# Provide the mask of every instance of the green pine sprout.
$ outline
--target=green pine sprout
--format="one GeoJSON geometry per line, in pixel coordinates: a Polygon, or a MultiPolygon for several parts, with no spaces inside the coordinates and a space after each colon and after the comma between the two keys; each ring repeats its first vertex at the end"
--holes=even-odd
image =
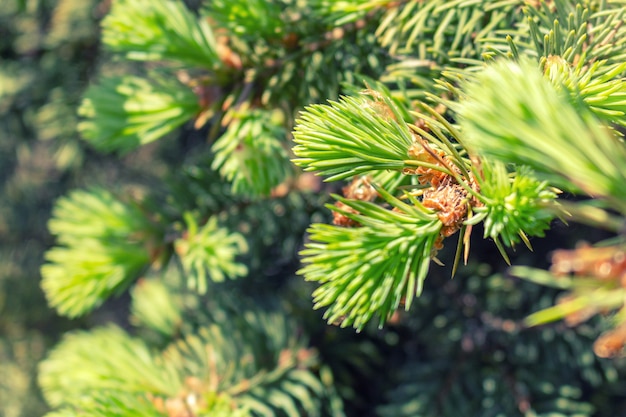
{"type": "Polygon", "coordinates": [[[388,202],[399,211],[388,210],[376,204],[364,201],[354,201],[336,197],[341,202],[358,213],[330,206],[334,210],[360,223],[361,227],[350,228],[323,224],[313,224],[309,231],[311,241],[301,253],[304,266],[298,273],[304,276],[306,280],[318,282],[320,286],[314,291],[315,308],[329,307],[323,316],[331,323],[339,323],[343,327],[351,325],[360,331],[376,313],[381,326],[403,302],[406,309],[410,308],[413,298],[421,293],[424,281],[428,272],[434,245],[442,225],[437,217],[414,200],[415,205],[409,205],[378,189],[388,202]]]}
{"type": "Polygon", "coordinates": [[[156,140],[169,133],[194,117],[200,110],[199,100],[193,91],[176,80],[154,77],[150,79],[132,76],[104,78],[98,85],[93,85],[88,88],[78,112],[85,119],[78,124],[78,129],[84,139],[100,151],[109,152],[118,151],[124,153],[131,151],[140,146],[156,140]]]}
{"type": "Polygon", "coordinates": [[[131,393],[114,391],[94,392],[87,398],[77,403],[76,408],[66,408],[48,413],[44,417],[163,417],[182,410],[188,411],[189,407],[188,402],[192,404],[200,402],[207,405],[202,409],[196,408],[195,412],[200,416],[209,415],[213,417],[253,417],[246,408],[233,409],[232,399],[225,395],[209,394],[200,398],[190,395],[185,398],[181,397],[168,399],[166,404],[162,398],[148,395],[135,395],[131,393]]]}
{"type": "MultiPolygon", "coordinates": [[[[544,6],[536,7],[529,5],[523,7],[525,18],[517,27],[515,33],[502,37],[494,37],[483,40],[486,50],[485,57],[503,56],[517,60],[521,57],[537,57],[540,66],[557,89],[564,89],[569,92],[573,105],[586,107],[598,117],[611,123],[624,124],[626,111],[626,81],[622,78],[626,70],[626,45],[623,41],[626,31],[626,27],[622,24],[626,10],[622,7],[615,7],[609,3],[584,6],[570,2],[556,1],[553,9],[544,6]]],[[[467,76],[467,71],[451,71],[461,77],[467,76]]],[[[477,61],[474,66],[481,67],[484,63],[477,61]]]]}
{"type": "MultiPolygon", "coordinates": [[[[613,311],[623,308],[626,291],[621,289],[602,287],[597,285],[597,280],[592,278],[588,280],[577,278],[579,287],[574,292],[568,293],[570,298],[555,305],[541,310],[531,314],[526,318],[525,323],[529,326],[535,326],[542,325],[559,320],[567,319],[578,314],[590,317],[602,312],[613,311]]],[[[536,278],[537,275],[541,276],[543,271],[539,270],[521,269],[522,268],[511,271],[517,276],[524,279],[536,282],[540,280],[536,278]]],[[[614,325],[622,324],[617,319],[614,325]]]]}
{"type": "Polygon", "coordinates": [[[207,283],[208,279],[214,282],[222,282],[227,278],[235,278],[247,275],[247,269],[245,265],[235,262],[237,256],[247,251],[247,244],[243,236],[237,233],[231,233],[226,229],[218,226],[216,217],[212,217],[200,228],[193,216],[187,212],[184,216],[187,228],[185,235],[174,243],[176,253],[180,258],[187,280],[189,288],[196,290],[200,294],[205,294],[207,290],[207,283]]]}
{"type": "Polygon", "coordinates": [[[84,399],[101,392],[111,391],[110,397],[115,398],[114,393],[126,393],[138,395],[149,393],[175,397],[182,387],[177,370],[165,362],[159,363],[155,362],[150,349],[142,340],[131,337],[118,327],[112,325],[87,332],[78,332],[67,334],[40,365],[39,372],[39,383],[43,390],[44,396],[51,406],[56,407],[63,405],[80,405],[84,399]]]}
{"type": "MultiPolygon", "coordinates": [[[[626,8],[612,8],[606,4],[604,9],[593,13],[579,4],[575,7],[558,1],[556,10],[552,15],[553,21],[552,26],[540,27],[539,24],[548,22],[529,18],[531,33],[537,52],[540,52],[540,65],[544,70],[546,75],[557,88],[565,88],[569,91],[573,105],[579,105],[581,99],[595,115],[610,122],[621,124],[626,123],[624,116],[626,112],[626,81],[620,78],[626,71],[626,64],[618,57],[626,55],[626,44],[620,40],[626,33],[622,25],[626,8]],[[598,19],[602,19],[600,24],[590,24],[598,19]]],[[[538,14],[536,9],[526,7],[526,13],[531,16],[538,14]]]]}
{"type": "Polygon", "coordinates": [[[253,310],[238,304],[234,310],[216,305],[207,310],[200,306],[193,317],[206,316],[211,321],[174,341],[164,351],[149,348],[142,340],[134,338],[115,326],[68,334],[40,366],[39,381],[47,400],[53,406],[77,411],[92,410],[97,416],[105,402],[124,411],[147,409],[147,415],[152,415],[151,406],[166,414],[166,406],[182,405],[195,415],[261,416],[278,417],[321,416],[329,405],[332,394],[315,370],[320,363],[314,352],[308,350],[294,323],[281,311],[253,310]]]}
{"type": "Polygon", "coordinates": [[[41,268],[42,286],[51,307],[55,307],[60,314],[72,317],[83,315],[98,306],[112,295],[120,292],[147,267],[151,260],[149,245],[153,245],[159,234],[138,207],[120,201],[109,192],[103,189],[94,189],[87,191],[76,191],[58,201],[53,210],[53,216],[49,223],[49,231],[57,237],[58,244],[44,254],[47,262],[41,268]]]}
{"type": "Polygon", "coordinates": [[[517,62],[499,61],[477,74],[474,80],[464,86],[466,96],[458,108],[462,131],[466,137],[465,143],[475,152],[507,162],[530,166],[538,175],[562,189],[578,192],[583,191],[590,195],[609,198],[618,210],[626,214],[626,204],[622,202],[626,191],[626,149],[610,132],[600,127],[598,121],[582,109],[574,107],[568,99],[558,92],[530,60],[517,62]]]}
{"type": "Polygon", "coordinates": [[[534,236],[543,237],[546,230],[555,216],[555,208],[554,204],[557,197],[557,191],[549,186],[547,182],[535,180],[531,169],[526,166],[516,167],[515,172],[509,173],[503,163],[484,160],[481,165],[481,174],[478,178],[480,190],[480,199],[483,204],[474,208],[474,216],[467,220],[465,224],[472,225],[482,221],[484,230],[484,238],[490,237],[497,242],[502,242],[507,246],[512,246],[521,240],[528,244],[527,236],[534,236]]]}
{"type": "Polygon", "coordinates": [[[373,184],[375,184],[386,191],[390,194],[395,195],[403,188],[410,187],[414,178],[404,174],[400,171],[390,171],[377,171],[373,172],[368,176],[373,184]]]}
{"type": "Polygon", "coordinates": [[[626,79],[617,77],[626,72],[626,62],[616,64],[608,66],[605,61],[597,61],[587,68],[579,64],[575,67],[570,66],[564,59],[557,56],[551,56],[543,61],[545,74],[557,89],[562,88],[569,92],[573,105],[579,105],[581,100],[590,111],[594,113],[597,117],[608,122],[626,126],[626,79]]]}
{"type": "Polygon", "coordinates": [[[182,308],[179,300],[174,298],[170,289],[162,281],[154,279],[140,279],[131,291],[132,302],[131,307],[131,322],[135,325],[145,327],[155,331],[164,336],[171,336],[175,335],[183,320],[182,313],[182,308]]]}
{"type": "MultiPolygon", "coordinates": [[[[565,320],[568,325],[575,326],[599,314],[607,317],[607,323],[614,328],[622,326],[626,319],[626,310],[624,306],[626,290],[620,282],[622,275],[621,269],[617,267],[626,248],[623,238],[597,244],[596,246],[580,245],[574,250],[555,250],[552,255],[552,265],[549,271],[525,266],[516,266],[510,269],[510,274],[541,285],[566,290],[560,294],[560,298],[554,305],[534,312],[525,319],[526,324],[530,326],[541,325],[559,320],[565,320]]],[[[598,356],[606,356],[595,351],[598,356]]]]}
{"type": "Polygon", "coordinates": [[[291,166],[283,141],[286,135],[281,114],[277,112],[271,112],[259,109],[251,109],[244,106],[230,112],[227,116],[230,120],[227,128],[223,135],[215,142],[212,148],[216,155],[211,167],[219,172],[221,176],[231,183],[232,193],[255,197],[270,195],[272,189],[283,182],[291,173],[291,166]]]}
{"type": "Polygon", "coordinates": [[[149,61],[171,61],[188,66],[209,69],[218,68],[221,64],[214,35],[206,19],[197,17],[179,0],[118,0],[113,3],[111,11],[102,22],[102,41],[111,51],[124,54],[128,60],[149,61]]]}
{"type": "Polygon", "coordinates": [[[211,393],[203,396],[203,400],[207,403],[203,410],[198,413],[203,416],[203,411],[208,413],[211,417],[253,417],[253,415],[247,407],[243,405],[233,409],[233,400],[229,395],[211,393]]]}
{"type": "MultiPolygon", "coordinates": [[[[308,368],[318,361],[309,359],[309,363],[298,360],[296,346],[271,346],[271,335],[262,334],[252,327],[248,329],[234,328],[219,325],[201,329],[197,335],[190,335],[174,344],[164,351],[164,357],[190,379],[201,381],[208,393],[218,393],[231,399],[231,406],[235,403],[236,409],[250,410],[252,416],[300,416],[303,409],[308,411],[305,415],[319,415],[320,407],[320,400],[324,395],[324,389],[321,383],[308,368]],[[269,351],[263,348],[263,343],[268,343],[269,351]]],[[[285,325],[279,320],[272,320],[273,325],[285,325]]],[[[278,327],[273,332],[280,332],[287,329],[278,327]]]]}
{"type": "Polygon", "coordinates": [[[296,146],[292,149],[297,158],[292,161],[297,165],[304,167],[305,171],[315,171],[321,175],[329,176],[325,181],[334,181],[373,171],[386,170],[402,170],[408,157],[407,152],[414,140],[408,125],[402,122],[403,118],[401,111],[390,99],[384,98],[380,101],[374,101],[365,94],[355,97],[343,97],[337,102],[331,101],[329,105],[312,105],[307,107],[298,120],[293,135],[296,146]]]}
{"type": "Polygon", "coordinates": [[[604,61],[610,66],[623,62],[626,46],[623,41],[623,37],[626,32],[623,22],[626,10],[616,2],[595,1],[589,2],[555,1],[553,7],[546,7],[545,2],[539,7],[532,7],[528,4],[523,10],[526,17],[519,25],[521,33],[524,33],[522,47],[516,55],[533,56],[546,58],[552,56],[561,56],[569,63],[573,65],[588,66],[595,62],[604,61]]]}
{"type": "MultiPolygon", "coordinates": [[[[476,38],[477,42],[483,44],[483,58],[490,59],[497,57],[505,57],[517,60],[521,57],[543,59],[553,56],[558,56],[564,59],[572,66],[588,66],[595,62],[604,61],[610,66],[623,62],[626,45],[621,41],[626,30],[622,23],[625,10],[615,2],[595,1],[585,2],[563,1],[554,1],[549,7],[545,2],[528,3],[522,7],[523,14],[517,9],[507,28],[497,31],[491,36],[484,38],[476,38]]],[[[519,1],[514,1],[516,9],[522,6],[519,1]]],[[[477,60],[470,65],[482,65],[477,60]]]]}
{"type": "Polygon", "coordinates": [[[146,417],[164,417],[164,410],[158,408],[153,399],[146,396],[138,396],[131,393],[119,392],[115,391],[114,397],[111,392],[94,394],[80,402],[80,405],[73,408],[67,408],[48,413],[43,417],[133,417],[137,416],[146,417]]]}

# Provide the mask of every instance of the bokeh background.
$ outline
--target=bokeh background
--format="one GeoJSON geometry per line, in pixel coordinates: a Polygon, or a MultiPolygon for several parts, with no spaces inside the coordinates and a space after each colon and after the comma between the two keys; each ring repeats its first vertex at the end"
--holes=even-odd
{"type": "MultiPolygon", "coordinates": [[[[45,250],[54,243],[46,228],[53,202],[72,189],[92,184],[114,184],[143,176],[158,175],[170,169],[177,153],[184,151],[185,142],[151,144],[123,158],[99,154],[82,142],[76,132],[76,112],[82,93],[103,68],[113,73],[121,63],[113,61],[99,47],[98,23],[109,8],[108,0],[0,0],[0,237],[0,417],[41,416],[48,410],[36,385],[36,365],[66,331],[110,320],[126,320],[124,300],[113,301],[87,317],[71,321],[61,318],[47,306],[39,284],[39,270],[45,250]]],[[[500,332],[489,313],[473,309],[470,294],[494,294],[494,300],[485,295],[486,304],[500,305],[506,302],[511,309],[520,309],[516,315],[523,319],[528,298],[541,297],[551,300],[554,294],[527,283],[486,279],[489,274],[505,267],[502,261],[494,263],[494,247],[484,250],[479,239],[472,247],[472,257],[475,264],[491,262],[490,267],[478,266],[474,280],[449,280],[449,270],[437,270],[429,280],[435,290],[425,294],[413,309],[429,308],[433,316],[470,324],[476,315],[476,340],[468,340],[471,349],[480,342],[482,328],[492,326],[489,331],[500,332]],[[512,297],[506,300],[499,298],[503,292],[492,291],[492,286],[504,291],[512,297]]],[[[571,245],[582,235],[589,241],[599,240],[594,231],[574,226],[566,230],[560,224],[543,243],[535,242],[535,254],[519,253],[516,261],[541,266],[547,265],[546,253],[552,248],[571,245]]],[[[626,410],[626,397],[620,387],[626,387],[622,364],[605,362],[605,366],[620,370],[609,390],[587,397],[602,396],[595,404],[605,403],[604,415],[610,415],[611,410],[626,410]]],[[[416,317],[415,324],[409,320],[403,332],[398,330],[399,347],[390,354],[399,362],[405,360],[414,344],[414,331],[430,332],[416,317]]],[[[588,327],[589,339],[580,351],[589,360],[591,342],[598,330],[588,327]]],[[[445,323],[431,331],[444,336],[445,323]]],[[[397,413],[390,407],[389,416],[397,413]]],[[[508,350],[503,340],[503,350],[508,350]]]]}
{"type": "MultiPolygon", "coordinates": [[[[72,328],[89,326],[107,318],[95,316],[72,322],[62,318],[48,308],[39,284],[39,269],[45,251],[53,242],[45,226],[55,199],[75,187],[94,182],[113,182],[125,175],[132,175],[132,170],[142,162],[139,154],[122,160],[103,156],[89,150],[79,139],[76,132],[76,109],[83,91],[107,57],[100,54],[98,24],[108,7],[107,1],[91,0],[0,0],[0,298],[0,417],[41,416],[48,410],[36,386],[36,365],[63,332],[72,328]]],[[[157,161],[144,169],[160,169],[157,161]]]]}

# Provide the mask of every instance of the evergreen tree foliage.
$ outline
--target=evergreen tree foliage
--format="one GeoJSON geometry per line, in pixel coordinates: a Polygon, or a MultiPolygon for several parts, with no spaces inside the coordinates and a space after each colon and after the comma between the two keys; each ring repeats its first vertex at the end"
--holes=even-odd
{"type": "Polygon", "coordinates": [[[104,12],[94,0],[81,1],[73,0],[1,0],[0,8],[0,180],[0,342],[0,415],[10,417],[43,415],[48,409],[38,389],[35,375],[37,363],[57,340],[56,334],[79,323],[70,324],[50,311],[39,284],[39,272],[44,252],[52,243],[46,227],[53,201],[81,182],[84,163],[93,156],[83,145],[76,132],[77,117],[76,112],[84,87],[96,65],[98,38],[97,18],[104,12]]]}
{"type": "Polygon", "coordinates": [[[94,189],[88,192],[76,191],[69,196],[57,201],[49,226],[50,232],[58,236],[58,246],[45,253],[47,262],[42,268],[42,287],[46,293],[50,304],[63,314],[72,317],[81,315],[99,305],[112,294],[126,288],[129,280],[137,276],[150,260],[149,248],[141,246],[141,242],[156,239],[154,229],[137,208],[115,199],[114,195],[103,189],[94,189]]]}
{"type": "Polygon", "coordinates": [[[626,119],[626,5],[621,1],[506,1],[276,0],[184,2],[180,0],[114,0],[101,25],[103,46],[116,65],[101,67],[98,81],[88,88],[78,109],[80,135],[98,151],[130,156],[151,146],[171,152],[168,168],[111,191],[102,186],[76,190],[56,201],[48,227],[57,242],[47,251],[41,273],[48,303],[61,315],[78,318],[129,290],[132,330],[119,323],[67,334],[40,365],[39,382],[53,416],[107,415],[192,416],[462,416],[614,416],[626,411],[626,397],[616,391],[625,378],[617,358],[626,346],[624,219],[626,215],[626,154],[622,137],[626,119]],[[534,246],[556,249],[540,239],[564,222],[583,224],[611,232],[611,241],[553,252],[551,268],[529,254],[534,246]],[[505,268],[519,260],[531,265],[505,268]]]}
{"type": "MultiPolygon", "coordinates": [[[[74,415],[108,414],[110,405],[120,409],[114,413],[121,415],[141,414],[156,415],[183,413],[248,416],[253,415],[321,415],[323,410],[331,406],[329,399],[334,395],[332,386],[328,386],[312,371],[319,365],[314,352],[309,350],[292,322],[283,312],[250,308],[223,297],[217,304],[196,299],[187,300],[188,309],[178,310],[147,311],[138,308],[134,310],[137,322],[163,334],[167,333],[168,328],[157,324],[168,321],[173,324],[168,335],[175,339],[161,350],[151,349],[144,341],[131,337],[116,325],[67,335],[40,368],[40,380],[50,405],[66,407],[74,415]]],[[[145,304],[157,289],[171,306],[178,291],[159,282],[146,281],[142,288],[133,293],[135,303],[145,304]]]]}
{"type": "Polygon", "coordinates": [[[82,137],[99,150],[127,152],[141,145],[154,141],[184,123],[199,111],[199,107],[196,96],[175,80],[161,80],[156,76],[149,79],[127,76],[123,77],[105,79],[101,85],[91,86],[86,93],[78,113],[88,119],[77,125],[82,137]]]}
{"type": "Polygon", "coordinates": [[[212,149],[215,154],[211,167],[219,171],[222,177],[232,184],[232,193],[254,196],[270,194],[271,190],[289,177],[291,167],[285,147],[286,135],[280,111],[275,113],[242,107],[225,116],[230,120],[226,131],[214,144],[212,149]]]}

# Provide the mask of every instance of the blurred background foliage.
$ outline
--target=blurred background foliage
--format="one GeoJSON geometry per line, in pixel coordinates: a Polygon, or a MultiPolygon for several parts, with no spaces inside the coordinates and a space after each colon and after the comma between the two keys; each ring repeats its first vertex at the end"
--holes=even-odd
{"type": "Polygon", "coordinates": [[[98,47],[97,18],[99,1],[39,1],[1,0],[0,8],[0,174],[2,178],[0,207],[0,336],[0,415],[9,416],[41,415],[46,410],[34,378],[36,365],[59,332],[69,327],[67,320],[60,320],[47,307],[38,279],[43,251],[52,243],[45,227],[53,200],[66,191],[72,182],[80,181],[85,152],[75,133],[75,107],[95,65],[98,47]]]}
{"type": "MultiPolygon", "coordinates": [[[[399,313],[383,331],[369,326],[361,333],[329,326],[310,308],[312,286],[300,279],[288,280],[298,267],[297,252],[310,221],[325,222],[330,215],[323,207],[325,193],[291,193],[278,189],[274,198],[251,205],[222,179],[237,182],[242,173],[237,165],[213,162],[220,173],[202,168],[211,161],[206,154],[194,152],[210,132],[182,128],[177,142],[158,140],[122,157],[98,153],[77,138],[79,101],[96,74],[131,75],[142,72],[137,66],[114,60],[99,48],[99,23],[110,7],[108,0],[0,0],[0,174],[3,178],[0,205],[0,417],[39,416],[48,411],[36,384],[36,366],[65,331],[113,321],[125,329],[141,321],[154,331],[136,332],[156,347],[180,327],[180,314],[164,289],[142,280],[129,295],[106,302],[104,307],[79,320],[69,321],[48,308],[40,286],[39,271],[44,252],[54,243],[46,228],[54,200],[73,189],[95,185],[139,195],[153,190],[164,213],[192,211],[201,206],[208,213],[228,213],[218,221],[245,237],[249,251],[240,259],[248,268],[249,277],[238,284],[246,294],[266,295],[278,288],[289,303],[289,315],[307,330],[311,344],[319,350],[320,361],[333,370],[337,393],[346,401],[346,414],[353,416],[421,416],[528,415],[531,397],[537,414],[557,412],[565,416],[617,416],[626,414],[625,365],[622,360],[599,359],[592,354],[592,343],[604,326],[599,318],[574,329],[559,324],[531,330],[523,329],[523,319],[530,313],[552,305],[558,292],[507,276],[504,261],[494,261],[494,249],[478,229],[472,237],[472,264],[450,281],[450,268],[433,268],[421,297],[417,299],[410,313],[399,313]],[[146,299],[161,300],[165,313],[153,316],[146,299]],[[187,162],[182,169],[171,170],[181,159],[187,162]],[[185,184],[166,188],[160,180],[167,176],[168,185],[185,184]],[[150,292],[142,299],[136,294],[150,292]]],[[[373,72],[384,63],[359,60],[359,50],[384,46],[406,53],[417,39],[408,31],[397,37],[390,22],[397,17],[392,9],[376,37],[372,31],[356,31],[345,38],[347,48],[304,54],[297,63],[318,77],[309,81],[307,90],[298,89],[297,70],[267,73],[269,89],[262,102],[319,101],[337,98],[341,82],[356,83],[356,72],[373,72]]],[[[598,241],[604,234],[578,225],[567,229],[560,223],[542,240],[533,240],[534,253],[521,250],[511,256],[512,263],[547,267],[546,253],[555,247],[572,247],[577,240],[598,241]]],[[[408,60],[415,67],[387,66],[384,77],[391,78],[410,73],[412,86],[430,82],[430,75],[440,69],[408,60]]],[[[354,15],[339,14],[343,20],[336,22],[331,3],[320,0],[310,2],[317,12],[326,14],[329,23],[349,24],[367,15],[356,8],[354,15]]],[[[245,40],[252,38],[251,32],[261,30],[269,36],[282,22],[270,20],[263,24],[228,28],[245,40]]],[[[251,113],[232,116],[243,121],[249,119],[262,130],[274,130],[273,122],[251,113]]],[[[213,151],[236,146],[227,133],[213,151]]],[[[224,1],[214,1],[208,6],[215,15],[226,9],[224,1]]],[[[418,2],[410,2],[400,18],[406,23],[418,2]]],[[[321,184],[295,184],[302,190],[318,190],[321,184]]],[[[451,263],[451,248],[446,247],[439,257],[451,263]]],[[[243,42],[232,49],[246,52],[253,46],[243,42]]],[[[281,153],[268,145],[266,159],[281,153]]],[[[477,51],[463,51],[461,58],[476,56],[477,51]]],[[[496,18],[507,19],[512,10],[505,10],[496,18]]],[[[235,284],[219,283],[221,292],[235,284]]],[[[269,178],[266,183],[275,186],[280,179],[269,178]]],[[[439,6],[442,20],[448,9],[439,6]]],[[[249,184],[240,179],[242,190],[249,184]]],[[[266,193],[266,189],[248,191],[266,193]]]]}
{"type": "Polygon", "coordinates": [[[159,150],[152,147],[121,160],[98,154],[87,148],[79,139],[76,128],[78,118],[76,110],[84,90],[98,69],[108,62],[106,56],[100,52],[98,23],[109,7],[108,1],[92,0],[0,0],[0,174],[1,178],[0,205],[0,415],[7,417],[43,415],[47,409],[36,385],[35,375],[36,365],[63,331],[106,319],[94,316],[70,323],[48,308],[39,281],[39,269],[43,261],[43,252],[54,243],[46,228],[53,202],[73,188],[94,183],[109,185],[123,183],[131,186],[149,173],[163,171],[166,165],[158,156],[159,150]],[[138,166],[142,166],[140,175],[136,175],[138,166]]]}

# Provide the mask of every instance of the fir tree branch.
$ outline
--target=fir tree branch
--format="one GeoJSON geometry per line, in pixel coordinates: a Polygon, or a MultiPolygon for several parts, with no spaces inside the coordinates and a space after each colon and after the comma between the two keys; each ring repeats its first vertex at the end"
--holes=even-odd
{"type": "Polygon", "coordinates": [[[72,317],[84,314],[98,306],[110,296],[126,288],[151,261],[152,251],[159,240],[161,233],[144,215],[136,206],[124,203],[104,189],[93,189],[89,191],[76,191],[69,196],[59,200],[53,210],[53,217],[49,223],[50,231],[58,237],[58,246],[51,248],[45,255],[47,262],[41,268],[42,286],[51,306],[56,308],[59,313],[72,317]]]}
{"type": "Polygon", "coordinates": [[[162,353],[149,349],[141,340],[132,338],[116,327],[101,328],[88,333],[84,332],[67,335],[41,367],[40,382],[49,401],[54,406],[66,406],[79,413],[88,410],[99,416],[107,410],[114,415],[135,415],[130,410],[142,410],[150,416],[156,410],[162,415],[185,411],[191,415],[297,417],[306,411],[307,415],[322,415],[332,394],[313,371],[319,362],[314,353],[305,348],[302,337],[296,335],[294,324],[283,312],[244,308],[244,311],[222,306],[225,300],[221,300],[209,310],[202,306],[194,313],[210,320],[171,344],[162,353]],[[73,365],[66,369],[64,363],[73,365]]]}
{"type": "Polygon", "coordinates": [[[153,279],[140,279],[131,291],[132,302],[131,307],[131,323],[153,330],[164,336],[173,337],[182,324],[183,318],[183,309],[181,305],[181,301],[173,296],[170,289],[164,283],[159,280],[153,279]],[[156,304],[160,308],[153,308],[156,304]]]}
{"type": "Polygon", "coordinates": [[[247,245],[243,236],[237,233],[229,233],[227,229],[218,227],[217,218],[212,217],[200,228],[191,213],[187,212],[184,216],[187,227],[185,235],[174,242],[175,250],[180,259],[187,278],[188,286],[201,294],[205,294],[207,290],[207,278],[214,282],[222,282],[226,278],[234,278],[246,275],[247,269],[245,265],[235,262],[236,256],[247,251],[247,245]]]}
{"type": "Polygon", "coordinates": [[[84,119],[78,126],[78,130],[86,140],[99,150],[106,152],[118,151],[124,153],[129,152],[139,146],[155,141],[194,117],[200,110],[198,97],[188,88],[176,80],[154,75],[151,79],[132,76],[105,78],[97,85],[88,88],[78,112],[84,119]]]}
{"type": "Polygon", "coordinates": [[[219,171],[222,177],[231,182],[233,193],[254,197],[269,195],[272,189],[287,179],[291,172],[291,167],[283,141],[286,134],[283,125],[283,115],[279,112],[272,112],[259,109],[250,109],[246,104],[231,110],[225,116],[228,120],[228,128],[214,144],[212,149],[215,153],[215,158],[212,163],[212,168],[219,171]]]}
{"type": "Polygon", "coordinates": [[[316,281],[322,285],[314,291],[315,308],[329,307],[324,316],[329,322],[347,326],[351,325],[360,331],[374,315],[378,315],[381,326],[402,303],[408,310],[414,297],[421,293],[423,283],[429,268],[431,253],[441,227],[440,221],[422,207],[406,204],[379,189],[387,201],[398,210],[391,211],[372,203],[336,198],[355,212],[332,207],[332,209],[358,222],[362,226],[353,228],[314,224],[309,231],[311,241],[301,253],[305,266],[298,272],[310,281],[316,281]]]}
{"type": "Polygon", "coordinates": [[[375,102],[362,96],[360,97],[345,97],[337,102],[332,102],[328,105],[313,105],[308,107],[299,120],[294,132],[294,141],[297,145],[293,149],[294,154],[299,157],[293,161],[297,166],[303,166],[306,171],[317,171],[322,175],[329,175],[328,181],[334,181],[373,171],[392,169],[399,170],[405,167],[405,162],[408,158],[407,152],[414,139],[407,125],[402,122],[402,116],[399,109],[387,98],[382,102],[375,102]]]}
{"type": "Polygon", "coordinates": [[[509,62],[499,62],[479,74],[474,81],[466,85],[465,91],[468,98],[462,102],[459,111],[462,129],[467,136],[467,145],[476,151],[510,162],[529,165],[540,175],[562,188],[574,191],[581,190],[593,196],[608,198],[621,213],[626,213],[626,208],[620,197],[626,193],[626,173],[623,169],[626,164],[626,150],[620,142],[607,131],[602,129],[590,115],[575,108],[546,81],[533,64],[523,60],[520,64],[509,62]]]}
{"type": "Polygon", "coordinates": [[[451,58],[479,58],[482,52],[481,41],[485,38],[492,36],[499,30],[511,28],[519,12],[520,2],[516,0],[478,2],[463,0],[444,1],[440,0],[426,1],[412,0],[403,2],[392,2],[387,12],[382,19],[376,34],[383,46],[387,47],[392,55],[405,54],[424,60],[431,59],[441,64],[448,63],[451,58]]]}
{"type": "Polygon", "coordinates": [[[199,19],[179,0],[119,0],[114,2],[111,11],[103,21],[103,42],[112,52],[123,53],[126,59],[144,61],[158,61],[167,60],[194,67],[209,69],[216,69],[222,65],[217,49],[217,45],[210,27],[205,19],[199,19]]]}
{"type": "Polygon", "coordinates": [[[558,209],[554,202],[558,194],[548,186],[547,182],[540,182],[535,179],[531,170],[525,166],[519,167],[510,175],[504,164],[499,162],[481,161],[481,174],[478,178],[480,190],[479,198],[484,205],[473,208],[475,215],[467,220],[466,224],[473,225],[482,220],[484,231],[484,238],[490,237],[497,241],[501,239],[506,246],[512,246],[521,240],[527,241],[526,236],[543,236],[558,209]]]}
{"type": "Polygon", "coordinates": [[[67,335],[64,339],[41,365],[39,381],[48,402],[53,406],[68,405],[80,405],[83,399],[100,391],[114,391],[135,394],[149,393],[163,395],[176,395],[181,386],[176,370],[167,364],[158,364],[154,362],[149,348],[140,340],[132,338],[116,327],[105,327],[88,333],[80,332],[67,335]]]}

